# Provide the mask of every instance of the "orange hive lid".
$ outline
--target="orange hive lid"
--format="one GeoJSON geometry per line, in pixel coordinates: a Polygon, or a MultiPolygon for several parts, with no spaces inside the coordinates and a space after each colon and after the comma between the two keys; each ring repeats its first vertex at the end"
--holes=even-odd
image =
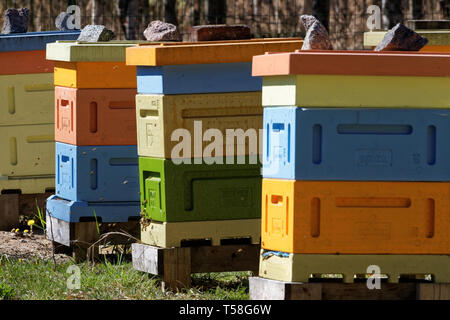
{"type": "Polygon", "coordinates": [[[253,76],[270,76],[293,75],[307,74],[322,75],[351,75],[374,76],[415,76],[450,77],[450,53],[433,53],[399,52],[347,51],[298,51],[290,53],[269,53],[253,57],[253,76]]]}

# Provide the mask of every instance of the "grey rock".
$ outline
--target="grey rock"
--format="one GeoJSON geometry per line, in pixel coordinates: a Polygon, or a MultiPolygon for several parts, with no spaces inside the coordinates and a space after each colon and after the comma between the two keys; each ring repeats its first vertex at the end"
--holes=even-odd
{"type": "Polygon", "coordinates": [[[307,31],[302,48],[302,50],[334,50],[330,40],[329,35],[326,29],[318,19],[313,16],[309,15],[302,15],[300,19],[304,26],[307,31]]]}
{"type": "Polygon", "coordinates": [[[399,23],[395,27],[388,31],[382,41],[377,46],[374,51],[418,51],[424,47],[428,42],[428,40],[412,30],[408,28],[403,24],[399,23]]]}
{"type": "Polygon", "coordinates": [[[18,9],[10,8],[5,11],[4,17],[4,21],[2,29],[2,34],[21,33],[25,33],[28,31],[29,19],[30,10],[28,8],[24,8],[18,9]]]}
{"type": "Polygon", "coordinates": [[[114,32],[106,28],[105,26],[101,25],[86,25],[82,30],[78,39],[77,38],[78,41],[95,42],[102,42],[114,40],[115,36],[114,32]]]}
{"type": "Polygon", "coordinates": [[[55,23],[55,25],[58,30],[64,31],[73,30],[69,28],[67,24],[68,20],[71,15],[72,14],[70,14],[66,12],[61,12],[57,17],[55,23]]]}
{"type": "Polygon", "coordinates": [[[147,28],[143,33],[147,41],[151,41],[155,42],[158,41],[181,41],[182,39],[180,34],[178,31],[176,26],[172,24],[164,22],[157,20],[150,23],[147,28]]]}

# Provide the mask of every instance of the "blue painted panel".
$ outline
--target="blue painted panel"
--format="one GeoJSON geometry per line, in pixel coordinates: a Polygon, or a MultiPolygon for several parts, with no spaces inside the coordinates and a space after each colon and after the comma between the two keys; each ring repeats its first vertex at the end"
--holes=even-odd
{"type": "Polygon", "coordinates": [[[251,63],[224,63],[222,64],[176,65],[156,67],[137,67],[137,81],[138,93],[143,94],[190,94],[213,93],[242,92],[262,91],[262,77],[252,77],[252,67],[251,63]]]}
{"type": "Polygon", "coordinates": [[[81,202],[64,200],[54,195],[47,199],[46,207],[49,215],[58,219],[69,222],[73,222],[96,221],[106,223],[113,223],[126,222],[139,219],[140,215],[140,202],[118,202],[96,203],[81,202]]]}
{"type": "Polygon", "coordinates": [[[81,30],[77,30],[75,31],[57,31],[35,32],[24,33],[18,34],[0,35],[0,52],[24,51],[41,50],[46,50],[46,44],[55,42],[59,40],[64,41],[75,40],[79,37],[81,30]]]}
{"type": "Polygon", "coordinates": [[[102,202],[115,201],[139,201],[139,176],[137,150],[137,146],[75,146],[57,142],[56,147],[56,195],[61,198],[74,201],[102,202]]]}
{"type": "Polygon", "coordinates": [[[306,109],[294,107],[274,107],[264,109],[264,126],[263,177],[296,180],[335,180],[376,181],[450,181],[450,146],[448,142],[450,138],[450,110],[424,109],[339,109],[322,108],[306,109]]]}

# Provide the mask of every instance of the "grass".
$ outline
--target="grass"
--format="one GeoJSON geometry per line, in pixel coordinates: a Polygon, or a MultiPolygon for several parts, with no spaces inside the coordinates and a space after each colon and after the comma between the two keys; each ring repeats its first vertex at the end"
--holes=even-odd
{"type": "Polygon", "coordinates": [[[50,261],[34,260],[26,261],[7,259],[3,256],[0,260],[0,299],[33,300],[102,299],[100,300],[131,299],[141,300],[178,299],[187,300],[191,299],[200,300],[248,300],[248,273],[240,273],[202,274],[193,276],[193,288],[174,293],[162,293],[159,279],[148,274],[135,271],[130,262],[120,262],[113,264],[107,261],[93,265],[86,263],[77,265],[81,272],[81,290],[68,290],[67,281],[71,275],[66,272],[69,266],[75,264],[71,262],[55,265],[50,261]]]}

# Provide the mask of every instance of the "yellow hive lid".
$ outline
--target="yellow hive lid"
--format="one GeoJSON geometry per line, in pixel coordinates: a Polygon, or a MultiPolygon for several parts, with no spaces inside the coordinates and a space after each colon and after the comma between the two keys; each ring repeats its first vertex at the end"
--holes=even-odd
{"type": "Polygon", "coordinates": [[[162,43],[158,45],[140,45],[126,49],[126,61],[127,65],[138,66],[152,66],[175,65],[200,64],[228,63],[251,62],[253,56],[263,54],[267,52],[292,52],[302,48],[303,42],[301,38],[272,38],[270,39],[255,39],[234,41],[188,42],[183,43],[179,42],[167,43],[162,43]]]}
{"type": "MultiPolygon", "coordinates": [[[[428,43],[427,46],[450,46],[450,30],[414,30],[422,36],[428,39],[428,43]]],[[[386,35],[387,31],[374,31],[370,32],[364,32],[364,47],[369,48],[375,47],[381,42],[385,35],[386,35]]]]}
{"type": "Polygon", "coordinates": [[[126,48],[134,46],[140,43],[150,43],[145,41],[121,41],[99,42],[94,43],[90,42],[68,41],[58,41],[54,43],[47,44],[46,53],[46,59],[48,60],[70,62],[125,62],[126,56],[126,48]]]}

